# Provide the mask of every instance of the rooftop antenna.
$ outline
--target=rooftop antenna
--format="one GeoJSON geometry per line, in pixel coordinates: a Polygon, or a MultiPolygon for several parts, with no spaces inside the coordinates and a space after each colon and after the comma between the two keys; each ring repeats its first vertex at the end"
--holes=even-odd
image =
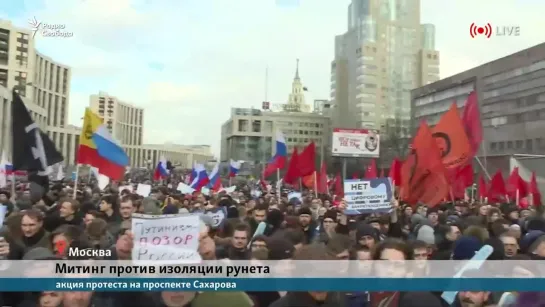
{"type": "Polygon", "coordinates": [[[264,94],[265,102],[268,102],[268,66],[267,64],[265,71],[265,84],[264,89],[265,93],[264,94]]]}

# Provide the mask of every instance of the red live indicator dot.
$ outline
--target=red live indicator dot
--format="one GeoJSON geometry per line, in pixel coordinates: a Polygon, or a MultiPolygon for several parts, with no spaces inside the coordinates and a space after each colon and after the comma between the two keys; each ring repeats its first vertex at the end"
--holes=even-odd
{"type": "Polygon", "coordinates": [[[67,247],[67,243],[64,241],[57,241],[55,244],[55,248],[58,254],[60,255],[64,255],[67,247]]]}

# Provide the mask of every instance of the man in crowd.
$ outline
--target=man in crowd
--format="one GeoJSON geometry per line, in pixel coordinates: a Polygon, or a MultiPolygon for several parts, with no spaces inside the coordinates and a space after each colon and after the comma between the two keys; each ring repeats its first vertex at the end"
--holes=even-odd
{"type": "MultiPolygon", "coordinates": [[[[368,260],[387,260],[397,253],[405,260],[418,260],[413,276],[429,275],[427,259],[469,260],[482,246],[495,239],[502,259],[525,257],[537,260],[545,259],[545,222],[537,212],[515,208],[510,204],[502,210],[474,210],[478,205],[470,202],[444,203],[432,208],[420,205],[413,207],[393,201],[390,213],[345,216],[346,202],[334,202],[325,195],[304,192],[304,197],[295,207],[283,192],[279,195],[265,191],[256,197],[249,187],[243,186],[229,196],[224,193],[186,195],[166,186],[158,185],[152,196],[144,198],[127,190],[120,194],[113,186],[99,193],[92,182],[80,185],[79,201],[68,197],[70,190],[61,188],[54,198],[34,203],[25,211],[17,211],[17,200],[25,199],[25,191],[19,191],[10,199],[3,196],[9,193],[0,191],[0,196],[14,208],[5,219],[5,224],[0,233],[0,256],[4,259],[46,259],[50,257],[67,258],[58,249],[58,242],[62,241],[73,247],[112,250],[110,260],[130,260],[133,246],[130,227],[131,215],[139,210],[153,214],[185,212],[200,212],[204,226],[199,236],[198,252],[203,260],[279,260],[279,267],[288,275],[293,273],[291,260],[308,261],[318,260],[332,261],[332,266],[347,274],[351,272],[351,266],[345,264],[348,258],[362,263],[356,269],[371,274],[372,267],[365,265],[368,260]],[[205,212],[212,212],[225,206],[226,219],[217,223],[205,212]],[[482,219],[483,212],[494,215],[493,220],[482,219]],[[260,223],[264,223],[263,233],[256,233],[260,223]],[[325,204],[336,204],[327,208],[325,204]]],[[[368,307],[376,305],[376,293],[360,292],[343,293],[333,292],[168,292],[156,293],[118,293],[84,292],[78,293],[44,292],[37,296],[28,294],[0,293],[1,304],[15,307],[53,305],[55,301],[63,302],[63,307],[124,307],[146,306],[153,307],[315,307],[368,307]]],[[[483,307],[498,303],[500,295],[466,291],[458,294],[455,304],[464,307],[483,307]]],[[[399,303],[386,307],[435,306],[438,300],[436,294],[401,292],[393,302],[399,303]]]]}

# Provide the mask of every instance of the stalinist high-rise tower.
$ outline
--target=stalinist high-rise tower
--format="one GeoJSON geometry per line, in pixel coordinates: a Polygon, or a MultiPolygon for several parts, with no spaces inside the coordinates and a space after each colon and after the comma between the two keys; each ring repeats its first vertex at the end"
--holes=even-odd
{"type": "Polygon", "coordinates": [[[297,59],[296,66],[296,70],[294,79],[292,83],[292,90],[289,96],[288,101],[284,108],[284,111],[295,112],[304,112],[309,113],[311,109],[310,105],[306,104],[305,99],[304,91],[306,91],[306,89],[302,84],[299,74],[299,59],[297,59]]]}

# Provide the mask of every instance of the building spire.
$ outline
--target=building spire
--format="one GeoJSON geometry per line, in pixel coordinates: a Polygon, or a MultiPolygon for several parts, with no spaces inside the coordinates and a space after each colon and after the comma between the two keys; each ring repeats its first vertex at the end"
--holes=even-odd
{"type": "Polygon", "coordinates": [[[299,74],[299,59],[296,59],[296,68],[295,79],[300,79],[299,74]]]}

